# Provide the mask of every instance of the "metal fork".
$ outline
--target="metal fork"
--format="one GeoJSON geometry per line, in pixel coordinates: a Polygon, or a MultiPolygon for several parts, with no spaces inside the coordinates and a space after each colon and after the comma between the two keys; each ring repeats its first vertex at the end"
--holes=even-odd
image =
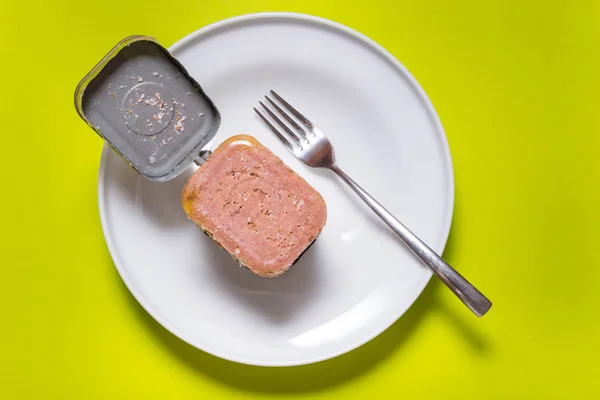
{"type": "Polygon", "coordinates": [[[388,211],[336,165],[333,146],[327,138],[315,125],[275,92],[269,91],[275,99],[297,119],[293,118],[268,96],[264,96],[271,107],[266,106],[262,101],[258,101],[269,116],[285,131],[286,135],[281,132],[255,107],[254,110],[262,120],[273,132],[287,148],[294,155],[308,166],[328,169],[334,172],[352,188],[368,205],[404,242],[452,291],[469,309],[479,317],[483,316],[490,308],[492,304],[488,299],[446,262],[388,211]],[[288,124],[284,123],[279,116],[286,120],[288,124]],[[296,120],[304,126],[303,128],[296,120]]]}

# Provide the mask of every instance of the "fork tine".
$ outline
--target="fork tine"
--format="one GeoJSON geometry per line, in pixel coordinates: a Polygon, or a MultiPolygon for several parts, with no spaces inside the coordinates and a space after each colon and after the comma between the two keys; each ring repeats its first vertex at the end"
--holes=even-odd
{"type": "Polygon", "coordinates": [[[258,110],[254,107],[253,108],[256,113],[261,119],[272,131],[280,140],[286,147],[289,151],[293,153],[294,151],[294,145],[282,134],[278,131],[276,127],[272,125],[266,117],[258,110]]]}
{"type": "Polygon", "coordinates": [[[312,132],[313,128],[314,128],[314,124],[309,120],[293,107],[285,100],[273,90],[270,90],[271,94],[279,101],[291,112],[312,132]]]}
{"type": "Polygon", "coordinates": [[[298,146],[301,146],[300,141],[297,135],[274,113],[261,101],[259,101],[259,103],[271,117],[274,120],[283,128],[298,146]]]}
{"type": "Polygon", "coordinates": [[[265,96],[266,99],[279,113],[281,115],[289,122],[306,141],[308,141],[308,138],[305,130],[292,118],[283,109],[267,96],[265,96]]]}

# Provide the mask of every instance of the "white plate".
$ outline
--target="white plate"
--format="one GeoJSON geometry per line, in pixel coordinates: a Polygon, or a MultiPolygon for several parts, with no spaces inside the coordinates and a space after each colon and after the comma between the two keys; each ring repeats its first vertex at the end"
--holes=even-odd
{"type": "Polygon", "coordinates": [[[276,366],[307,364],[340,355],[372,339],[399,318],[422,292],[431,275],[373,213],[332,173],[307,168],[291,156],[251,110],[270,88],[278,91],[319,126],[334,144],[339,165],[440,254],[449,233],[453,207],[453,174],[448,146],[441,124],[426,95],[405,68],[380,46],[359,33],[333,22],[295,14],[260,14],[229,19],[198,31],[175,44],[171,50],[208,93],[222,113],[222,125],[212,146],[237,133],[252,134],[313,185],[325,198],[328,208],[328,222],[320,238],[292,269],[277,279],[258,278],[239,266],[187,219],[180,205],[180,191],[192,170],[167,183],[153,183],[140,177],[105,145],[99,177],[99,207],[106,241],[119,273],[134,296],[155,319],[177,336],[200,349],[226,359],[249,364],[276,366]]]}

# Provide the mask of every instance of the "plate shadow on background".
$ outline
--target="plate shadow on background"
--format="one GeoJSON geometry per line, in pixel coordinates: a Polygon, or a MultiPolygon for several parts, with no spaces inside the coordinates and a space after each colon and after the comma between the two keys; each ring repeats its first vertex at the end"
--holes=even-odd
{"type": "MultiPolygon", "coordinates": [[[[180,362],[202,377],[211,379],[223,385],[257,393],[310,393],[343,384],[347,381],[357,378],[375,368],[393,354],[398,355],[409,342],[411,337],[418,333],[419,326],[426,317],[433,314],[440,315],[475,354],[485,356],[490,350],[490,344],[473,326],[477,320],[465,307],[461,315],[443,304],[439,297],[442,291],[447,290],[437,278],[433,277],[421,295],[399,320],[378,336],[364,345],[350,352],[332,359],[313,364],[291,367],[260,367],[241,364],[221,359],[199,350],[173,335],[149,315],[134,298],[119,277],[115,269],[115,277],[119,279],[123,295],[137,320],[151,332],[153,338],[158,342],[180,362]]],[[[443,256],[451,263],[455,260],[455,225],[460,222],[455,214],[454,223],[443,256]]]]}

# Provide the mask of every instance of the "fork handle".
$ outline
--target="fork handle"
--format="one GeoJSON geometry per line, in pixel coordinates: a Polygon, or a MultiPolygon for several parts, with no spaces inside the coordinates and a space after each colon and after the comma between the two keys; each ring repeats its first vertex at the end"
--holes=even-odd
{"type": "Polygon", "coordinates": [[[338,167],[335,164],[331,169],[355,191],[361,199],[365,201],[369,206],[405,243],[434,273],[469,309],[479,317],[483,316],[490,308],[492,304],[488,299],[454,269],[439,256],[426,244],[413,233],[378,202],[371,196],[359,185],[338,167]]]}

